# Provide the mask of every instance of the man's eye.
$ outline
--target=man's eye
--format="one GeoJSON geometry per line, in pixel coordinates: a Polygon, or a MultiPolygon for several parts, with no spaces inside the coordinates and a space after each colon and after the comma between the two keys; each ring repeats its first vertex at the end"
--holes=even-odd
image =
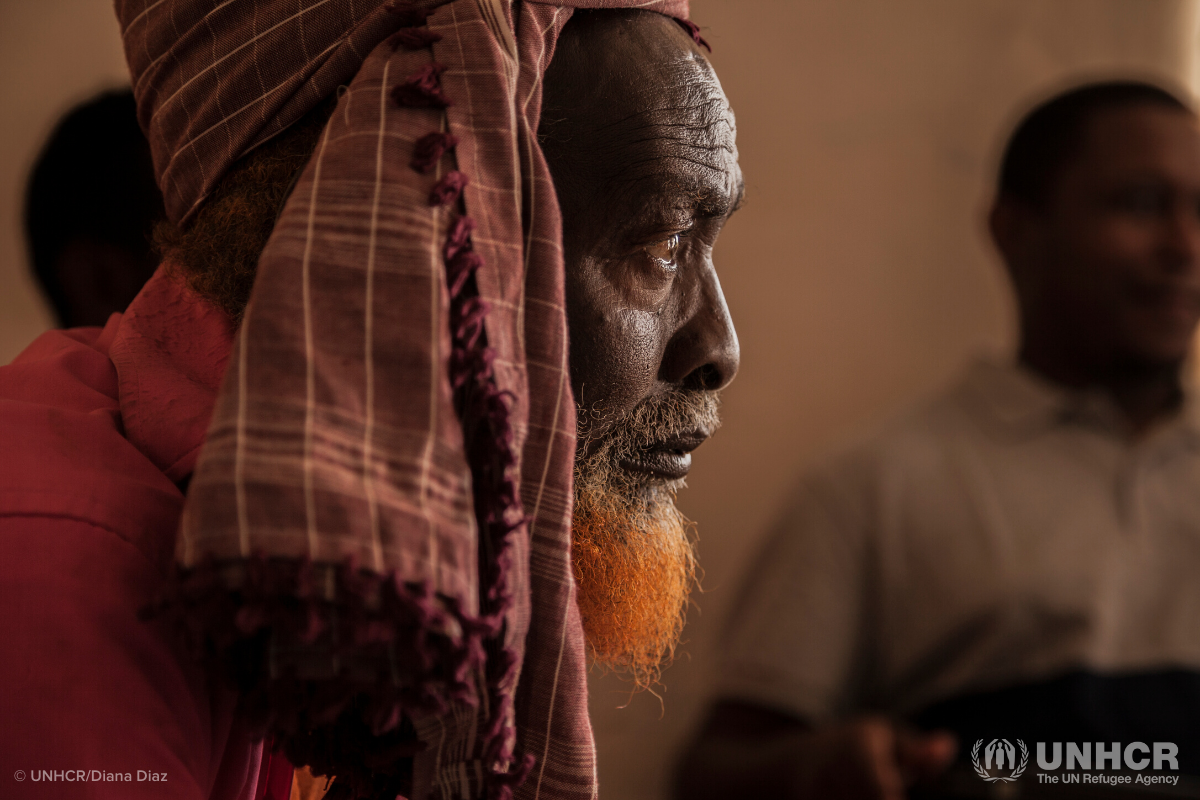
{"type": "Polygon", "coordinates": [[[1142,215],[1155,215],[1161,213],[1169,204],[1169,199],[1166,192],[1155,188],[1146,187],[1124,191],[1118,196],[1115,203],[1118,209],[1127,213],[1142,215]]]}
{"type": "Polygon", "coordinates": [[[676,233],[664,239],[650,244],[644,248],[647,253],[664,267],[674,271],[675,267],[675,260],[680,244],[680,234],[676,233]]]}

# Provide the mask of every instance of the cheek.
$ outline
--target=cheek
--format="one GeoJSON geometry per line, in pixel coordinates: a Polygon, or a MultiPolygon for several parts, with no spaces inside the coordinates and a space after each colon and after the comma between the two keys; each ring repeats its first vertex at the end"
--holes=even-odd
{"type": "Polygon", "coordinates": [[[1061,291],[1067,294],[1063,302],[1089,306],[1093,313],[1102,314],[1105,308],[1113,312],[1127,304],[1129,282],[1146,277],[1155,270],[1156,232],[1153,225],[1117,217],[1088,220],[1077,228],[1074,235],[1063,239],[1055,256],[1061,268],[1061,291]]]}
{"type": "Polygon", "coordinates": [[[1117,217],[1102,222],[1096,226],[1095,231],[1089,242],[1090,250],[1097,262],[1106,264],[1111,271],[1121,273],[1131,273],[1152,268],[1154,255],[1156,251],[1159,225],[1155,222],[1117,217]]]}
{"type": "Polygon", "coordinates": [[[1163,267],[1159,257],[1161,229],[1155,221],[1115,217],[1092,220],[1090,227],[1079,226],[1076,235],[1063,241],[1057,256],[1063,268],[1052,290],[1061,315],[1069,325],[1094,342],[1107,342],[1111,347],[1161,358],[1179,358],[1189,345],[1196,320],[1196,310],[1162,306],[1146,298],[1145,286],[1157,284],[1163,267]]]}
{"type": "Polygon", "coordinates": [[[663,330],[660,316],[650,312],[612,308],[608,309],[593,309],[595,313],[585,316],[592,322],[581,331],[572,323],[571,374],[577,401],[607,416],[618,416],[630,410],[653,391],[663,350],[663,330]]]}
{"type": "Polygon", "coordinates": [[[567,276],[567,306],[570,343],[570,372],[576,401],[604,418],[617,417],[630,410],[654,391],[665,346],[669,333],[666,320],[670,315],[655,308],[647,308],[636,303],[617,263],[585,257],[569,266],[567,276]]]}

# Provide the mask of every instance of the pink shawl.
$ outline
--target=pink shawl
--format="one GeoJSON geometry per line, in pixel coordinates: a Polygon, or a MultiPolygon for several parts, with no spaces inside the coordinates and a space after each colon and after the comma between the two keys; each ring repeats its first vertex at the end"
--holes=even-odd
{"type": "Polygon", "coordinates": [[[636,6],[686,18],[687,0],[408,0],[116,0],[142,124],[149,137],[170,217],[186,221],[237,158],[277,134],[336,91],[338,105],[285,207],[265,251],[189,493],[177,545],[178,587],[168,606],[212,664],[238,681],[248,715],[298,763],[334,773],[353,796],[370,796],[403,785],[414,796],[584,798],[596,796],[594,749],[586,705],[585,652],[569,557],[575,419],[568,372],[560,218],[552,183],[536,139],[543,73],[572,8],[636,6]]]}

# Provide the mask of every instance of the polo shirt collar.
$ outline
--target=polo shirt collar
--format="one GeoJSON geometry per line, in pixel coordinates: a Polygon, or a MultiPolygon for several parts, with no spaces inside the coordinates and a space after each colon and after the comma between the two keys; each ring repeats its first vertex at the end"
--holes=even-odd
{"type": "MultiPolygon", "coordinates": [[[[1096,428],[1119,437],[1127,437],[1128,431],[1124,418],[1117,405],[1107,393],[1097,388],[1074,389],[1052,382],[1017,361],[983,357],[970,366],[964,382],[964,388],[972,405],[976,405],[993,421],[1009,433],[1017,435],[1035,435],[1066,424],[1076,424],[1096,428]]],[[[1155,437],[1168,430],[1176,431],[1200,447],[1200,400],[1186,388],[1181,411],[1156,426],[1155,437]]]]}

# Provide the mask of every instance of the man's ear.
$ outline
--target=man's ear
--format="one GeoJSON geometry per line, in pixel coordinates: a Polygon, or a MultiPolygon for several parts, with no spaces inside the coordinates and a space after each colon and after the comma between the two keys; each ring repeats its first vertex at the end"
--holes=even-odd
{"type": "Polygon", "coordinates": [[[1012,208],[1011,202],[998,197],[991,208],[988,218],[988,226],[992,241],[1005,261],[1009,261],[1009,254],[1015,244],[1014,239],[1017,234],[1014,229],[1019,223],[1014,217],[1016,210],[1012,208]]]}
{"type": "Polygon", "coordinates": [[[1038,250],[1039,228],[1036,217],[1028,207],[1010,198],[998,197],[992,207],[988,219],[988,225],[991,237],[1007,269],[1015,280],[1035,261],[1038,250]]]}

